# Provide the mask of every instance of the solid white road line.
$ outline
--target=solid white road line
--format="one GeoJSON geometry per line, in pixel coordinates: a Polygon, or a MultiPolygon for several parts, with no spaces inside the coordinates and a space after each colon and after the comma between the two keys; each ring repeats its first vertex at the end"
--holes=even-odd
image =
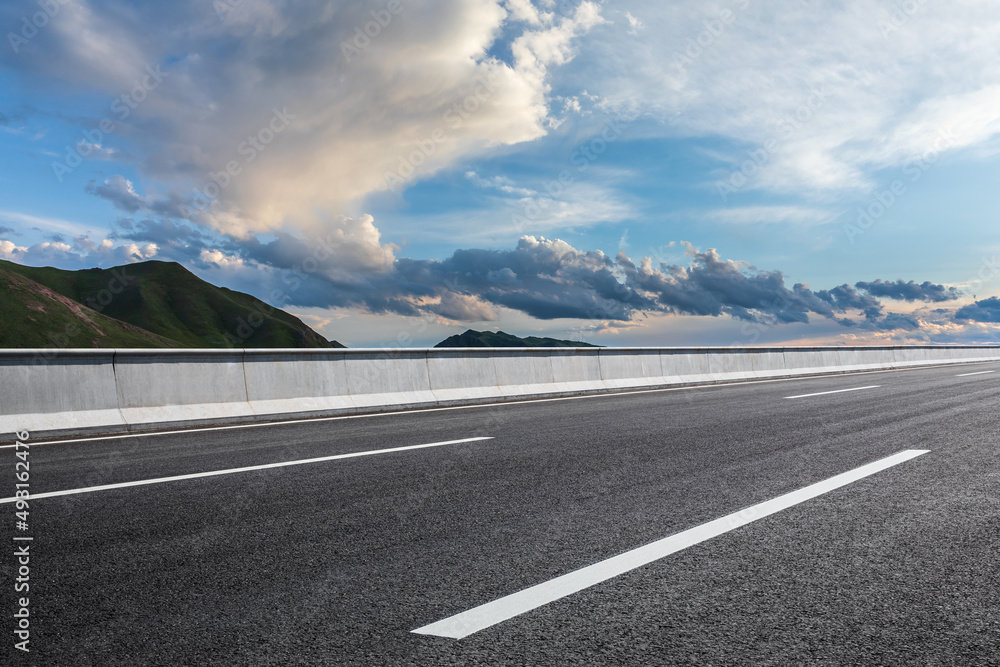
{"type": "MultiPolygon", "coordinates": [[[[198,473],[112,484],[44,493],[31,493],[27,500],[35,500],[43,498],[77,494],[178,481],[261,470],[308,464],[406,451],[494,439],[491,437],[474,437],[464,439],[401,447],[350,453],[330,456],[219,470],[198,473]]],[[[17,498],[0,498],[0,504],[16,502],[17,498]]]]}
{"type": "Polygon", "coordinates": [[[977,375],[993,373],[997,371],[991,370],[989,371],[983,371],[956,375],[956,377],[964,377],[977,375]]]}
{"type": "Polygon", "coordinates": [[[858,387],[854,388],[823,392],[792,396],[784,397],[787,399],[793,399],[817,396],[829,394],[833,394],[847,392],[876,388],[880,387],[880,385],[874,385],[872,386],[858,387]]]}
{"type": "Polygon", "coordinates": [[[930,450],[905,450],[891,456],[731,514],[570,573],[412,631],[413,633],[459,639],[665,557],[691,546],[718,536],[752,522],[834,490],[924,454],[930,450]]]}

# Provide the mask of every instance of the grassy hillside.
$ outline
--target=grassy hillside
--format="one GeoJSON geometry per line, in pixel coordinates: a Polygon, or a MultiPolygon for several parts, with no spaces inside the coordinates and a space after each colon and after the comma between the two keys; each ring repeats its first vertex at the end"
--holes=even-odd
{"type": "Polygon", "coordinates": [[[174,342],[179,347],[319,348],[342,347],[339,343],[328,341],[295,317],[246,294],[215,286],[199,278],[178,263],[151,261],[107,269],[68,271],[49,267],[41,268],[23,266],[0,260],[0,269],[19,274],[44,286],[50,290],[105,315],[174,342]]]}
{"type": "Polygon", "coordinates": [[[146,347],[150,348],[179,347],[178,343],[124,322],[100,314],[19,274],[0,267],[0,348],[37,348],[146,347]]]}
{"type": "Polygon", "coordinates": [[[583,347],[599,347],[591,344],[576,341],[560,340],[551,338],[530,336],[523,338],[500,331],[494,332],[487,331],[481,332],[468,330],[463,333],[452,336],[439,343],[435,347],[583,347]]]}

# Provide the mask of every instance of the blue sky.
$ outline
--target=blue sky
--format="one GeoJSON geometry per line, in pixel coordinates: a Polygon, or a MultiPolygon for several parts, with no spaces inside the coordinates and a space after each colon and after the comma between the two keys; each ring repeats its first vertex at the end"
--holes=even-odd
{"type": "Polygon", "coordinates": [[[74,269],[156,259],[180,262],[208,281],[249,292],[298,315],[323,334],[353,346],[428,345],[467,327],[566,337],[610,345],[736,345],[769,343],[994,342],[1000,338],[999,202],[994,193],[1000,170],[1000,8],[990,2],[651,2],[480,0],[329,2],[228,1],[159,3],[16,0],[0,10],[0,259],[74,269]]]}

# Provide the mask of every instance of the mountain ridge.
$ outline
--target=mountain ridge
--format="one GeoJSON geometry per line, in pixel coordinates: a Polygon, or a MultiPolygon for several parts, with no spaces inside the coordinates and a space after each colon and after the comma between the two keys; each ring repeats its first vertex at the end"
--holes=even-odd
{"type": "Polygon", "coordinates": [[[461,334],[454,335],[436,344],[434,348],[458,347],[602,347],[595,345],[578,341],[561,340],[553,338],[530,336],[522,338],[502,331],[476,331],[469,329],[461,334]]]}
{"type": "Polygon", "coordinates": [[[104,269],[96,268],[71,271],[47,267],[31,267],[0,260],[0,268],[8,285],[18,282],[19,290],[9,289],[0,299],[0,304],[13,315],[34,323],[27,327],[14,325],[8,320],[0,330],[0,347],[52,347],[55,341],[71,338],[83,347],[112,347],[110,337],[64,336],[57,330],[74,324],[81,326],[98,316],[119,322],[127,327],[113,325],[101,318],[102,325],[114,331],[129,331],[132,335],[113,335],[121,347],[246,348],[336,348],[344,345],[326,339],[297,318],[250,295],[214,285],[203,280],[178,263],[153,260],[104,269]],[[58,314],[45,320],[58,328],[55,332],[39,325],[39,318],[31,319],[29,302],[39,305],[43,301],[58,314]],[[24,280],[11,279],[15,275],[24,280]]]}

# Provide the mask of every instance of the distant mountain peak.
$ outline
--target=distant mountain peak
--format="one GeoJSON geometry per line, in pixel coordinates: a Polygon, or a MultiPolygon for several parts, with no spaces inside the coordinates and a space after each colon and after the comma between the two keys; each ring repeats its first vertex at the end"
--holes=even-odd
{"type": "Polygon", "coordinates": [[[501,331],[476,331],[468,328],[464,333],[454,335],[435,345],[436,348],[457,347],[600,347],[588,343],[544,337],[529,336],[524,338],[501,331]]]}

